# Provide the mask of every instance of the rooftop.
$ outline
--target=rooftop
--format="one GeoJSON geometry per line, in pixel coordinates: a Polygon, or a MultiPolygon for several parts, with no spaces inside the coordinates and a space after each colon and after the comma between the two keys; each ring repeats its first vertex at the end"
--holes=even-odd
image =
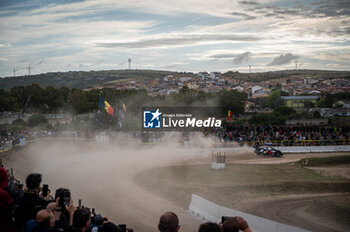
{"type": "Polygon", "coordinates": [[[320,97],[316,96],[281,96],[281,99],[286,100],[316,100],[320,97]]]}

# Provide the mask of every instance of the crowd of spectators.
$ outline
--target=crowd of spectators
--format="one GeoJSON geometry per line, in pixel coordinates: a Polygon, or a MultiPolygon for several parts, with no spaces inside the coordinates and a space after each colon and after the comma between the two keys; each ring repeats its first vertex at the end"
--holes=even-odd
{"type": "Polygon", "coordinates": [[[256,144],[263,145],[266,143],[270,143],[275,146],[299,146],[312,145],[316,146],[327,145],[350,145],[349,136],[350,128],[346,126],[342,127],[320,126],[254,126],[244,125],[240,126],[228,125],[223,128],[219,129],[213,131],[213,134],[225,143],[232,141],[242,144],[249,144],[253,145],[256,144]]]}
{"type": "MultiPolygon", "coordinates": [[[[32,173],[27,176],[24,185],[14,178],[13,173],[3,168],[2,160],[0,159],[0,228],[2,232],[131,232],[134,230],[129,228],[124,224],[116,224],[108,220],[107,218],[95,213],[94,209],[90,209],[81,205],[80,200],[78,207],[74,206],[73,202],[69,189],[64,188],[60,188],[55,191],[55,197],[51,196],[48,185],[41,186],[42,178],[41,174],[36,173],[32,173]]],[[[252,232],[247,223],[242,217],[232,217],[219,224],[210,222],[204,223],[200,225],[198,232],[237,232],[240,230],[246,232],[252,232]]],[[[172,212],[166,212],[159,218],[158,230],[161,232],[176,232],[180,230],[180,226],[178,216],[172,212]]]]}
{"type": "MultiPolygon", "coordinates": [[[[255,126],[245,125],[237,126],[228,124],[222,128],[203,131],[205,135],[212,135],[216,137],[219,144],[227,145],[231,142],[235,142],[241,145],[247,144],[252,146],[257,145],[262,145],[269,143],[274,146],[314,146],[337,145],[350,145],[350,127],[346,126],[341,127],[323,126],[255,126]]],[[[74,138],[95,139],[107,136],[109,141],[115,141],[120,142],[133,140],[137,143],[163,143],[164,132],[145,132],[132,131],[119,133],[115,131],[109,132],[105,132],[77,131],[74,130],[58,132],[47,130],[25,131],[14,131],[0,130],[0,151],[6,150],[16,145],[25,145],[27,141],[44,138],[74,138]]],[[[191,133],[182,133],[183,139],[178,143],[191,140],[191,133]]]]}
{"type": "Polygon", "coordinates": [[[107,218],[95,213],[93,208],[92,211],[88,208],[80,205],[77,207],[73,205],[73,201],[70,194],[70,190],[65,188],[60,188],[55,191],[55,195],[51,197],[51,192],[47,185],[41,186],[42,176],[37,173],[32,173],[28,175],[25,181],[25,186],[16,180],[9,170],[4,170],[1,158],[0,160],[0,228],[2,232],[82,232],[86,231],[97,232],[123,232],[127,231],[130,232],[133,230],[123,225],[117,225],[111,222],[107,218]]]}
{"type": "MultiPolygon", "coordinates": [[[[252,231],[248,224],[242,217],[237,216],[235,217],[225,217],[224,221],[222,223],[208,222],[203,223],[199,226],[198,231],[199,232],[237,232],[241,231],[246,232],[252,232],[252,231]]],[[[161,232],[177,232],[180,230],[180,226],[178,216],[173,212],[167,212],[162,215],[161,216],[159,220],[158,229],[161,232]]]]}

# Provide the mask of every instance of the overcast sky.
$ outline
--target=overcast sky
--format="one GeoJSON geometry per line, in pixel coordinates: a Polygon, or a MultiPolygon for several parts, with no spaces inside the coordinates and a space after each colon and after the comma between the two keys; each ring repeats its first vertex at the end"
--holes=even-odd
{"type": "Polygon", "coordinates": [[[253,72],[289,69],[295,68],[295,61],[298,61],[298,68],[313,69],[350,70],[350,0],[331,1],[325,0],[282,1],[264,0],[244,0],[240,1],[228,0],[115,0],[81,1],[67,0],[63,1],[43,0],[0,0],[0,76],[12,76],[14,67],[17,75],[27,74],[30,65],[32,74],[60,71],[127,69],[129,57],[132,61],[131,69],[149,69],[183,71],[233,71],[248,72],[250,64],[253,72]]]}

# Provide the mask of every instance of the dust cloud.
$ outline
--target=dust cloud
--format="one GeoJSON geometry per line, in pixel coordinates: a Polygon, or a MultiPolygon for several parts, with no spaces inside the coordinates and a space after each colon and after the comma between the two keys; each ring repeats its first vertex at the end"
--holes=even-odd
{"type": "Polygon", "coordinates": [[[200,222],[186,212],[187,210],[176,205],[137,186],[131,179],[142,170],[158,167],[190,163],[210,162],[210,148],[214,143],[213,139],[199,135],[193,136],[196,138],[190,148],[180,146],[176,137],[180,135],[176,133],[169,133],[162,138],[163,144],[141,145],[132,140],[118,144],[118,141],[110,141],[108,146],[96,146],[96,142],[68,141],[42,142],[32,143],[24,149],[12,154],[6,165],[14,168],[15,176],[23,182],[28,174],[32,172],[37,172],[43,175],[43,184],[48,183],[53,195],[56,188],[65,187],[70,189],[76,206],[79,198],[84,205],[90,208],[95,208],[97,213],[101,213],[117,224],[125,224],[137,231],[157,231],[159,216],[166,211],[173,211],[179,215],[182,231],[196,231],[200,222]]]}

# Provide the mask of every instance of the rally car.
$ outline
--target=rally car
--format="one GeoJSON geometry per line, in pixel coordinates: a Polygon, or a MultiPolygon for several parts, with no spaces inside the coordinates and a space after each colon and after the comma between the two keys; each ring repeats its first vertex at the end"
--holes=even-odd
{"type": "Polygon", "coordinates": [[[283,153],[281,151],[274,148],[270,146],[259,146],[255,148],[254,152],[258,155],[268,157],[279,157],[283,156],[283,153]]]}

